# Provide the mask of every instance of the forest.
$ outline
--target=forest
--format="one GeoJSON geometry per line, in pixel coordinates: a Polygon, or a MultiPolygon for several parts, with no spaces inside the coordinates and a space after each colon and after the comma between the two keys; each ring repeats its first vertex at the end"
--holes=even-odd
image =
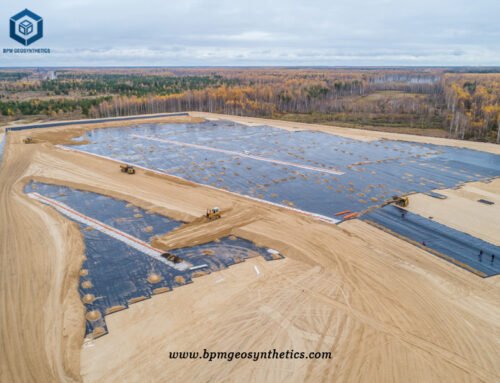
{"type": "Polygon", "coordinates": [[[285,120],[407,132],[470,140],[500,142],[500,73],[494,69],[477,71],[472,68],[339,68],[109,68],[103,69],[72,68],[54,70],[49,77],[48,70],[0,70],[0,104],[1,122],[32,116],[41,119],[92,117],[103,117],[193,110],[238,115],[281,119],[285,120]]]}

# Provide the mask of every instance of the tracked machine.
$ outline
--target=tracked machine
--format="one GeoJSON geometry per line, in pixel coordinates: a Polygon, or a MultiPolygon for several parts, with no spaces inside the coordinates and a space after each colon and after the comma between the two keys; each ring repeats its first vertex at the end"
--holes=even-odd
{"type": "MultiPolygon", "coordinates": [[[[374,210],[377,209],[382,208],[388,205],[393,204],[401,208],[405,208],[409,206],[409,197],[405,196],[401,196],[393,195],[392,198],[384,202],[380,205],[374,206],[372,206],[365,210],[360,213],[352,213],[343,217],[344,219],[351,218],[355,218],[362,215],[369,213],[374,210]]],[[[346,212],[342,212],[340,213],[344,213],[346,212]]]]}
{"type": "Polygon", "coordinates": [[[184,260],[180,257],[176,255],[172,254],[168,252],[164,252],[166,253],[161,254],[161,258],[162,257],[167,260],[176,264],[183,262],[184,260]]]}
{"type": "Polygon", "coordinates": [[[209,220],[213,220],[220,219],[222,216],[218,207],[213,207],[215,208],[207,209],[206,216],[206,218],[209,220]]]}
{"type": "Polygon", "coordinates": [[[383,204],[382,207],[387,205],[390,204],[394,204],[400,207],[407,207],[409,204],[409,198],[406,196],[393,196],[392,199],[383,204]]]}
{"type": "Polygon", "coordinates": [[[127,164],[123,164],[119,166],[121,167],[120,168],[121,172],[129,174],[135,174],[135,169],[134,167],[127,164]]]}

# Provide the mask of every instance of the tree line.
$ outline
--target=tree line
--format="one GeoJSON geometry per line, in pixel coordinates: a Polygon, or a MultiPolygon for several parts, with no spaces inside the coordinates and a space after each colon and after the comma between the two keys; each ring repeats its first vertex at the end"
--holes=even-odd
{"type": "Polygon", "coordinates": [[[443,80],[445,92],[445,97],[448,114],[448,128],[451,136],[462,139],[488,139],[500,144],[500,75],[496,74],[447,74],[443,80]]]}
{"type": "Polygon", "coordinates": [[[350,122],[365,125],[397,126],[444,129],[451,138],[500,141],[500,73],[472,73],[440,69],[364,69],[268,68],[136,68],[132,69],[81,70],[73,69],[59,71],[57,80],[31,80],[25,72],[0,75],[0,111],[4,116],[45,115],[50,116],[73,115],[104,117],[193,110],[247,116],[279,118],[285,116],[290,119],[307,120],[307,116],[314,116],[314,122],[350,122]],[[18,97],[26,94],[34,97],[18,97]]]}
{"type": "Polygon", "coordinates": [[[86,116],[90,116],[90,110],[95,107],[106,101],[110,101],[113,97],[109,96],[107,97],[72,99],[50,99],[44,100],[36,99],[30,100],[0,101],[0,114],[7,117],[20,116],[45,115],[51,117],[70,115],[76,114],[86,116]]]}

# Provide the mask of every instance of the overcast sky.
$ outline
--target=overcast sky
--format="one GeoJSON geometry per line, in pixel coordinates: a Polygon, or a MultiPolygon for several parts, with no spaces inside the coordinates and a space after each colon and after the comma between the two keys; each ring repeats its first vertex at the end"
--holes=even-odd
{"type": "Polygon", "coordinates": [[[79,66],[136,65],[169,66],[205,65],[209,66],[242,65],[316,65],[320,66],[373,65],[467,65],[500,66],[500,0],[274,0],[270,1],[258,0],[63,0],[4,0],[1,7],[0,28],[0,66],[79,66]],[[8,36],[9,17],[27,7],[44,18],[45,37],[29,48],[50,48],[53,53],[46,55],[20,54],[3,54],[3,48],[24,48],[8,36]]]}

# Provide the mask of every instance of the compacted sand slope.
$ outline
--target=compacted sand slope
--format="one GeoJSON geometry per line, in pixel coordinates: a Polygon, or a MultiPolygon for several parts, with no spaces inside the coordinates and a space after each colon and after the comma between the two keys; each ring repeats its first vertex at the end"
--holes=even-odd
{"type": "Polygon", "coordinates": [[[412,196],[408,210],[425,217],[432,217],[435,221],[482,239],[495,245],[500,246],[500,179],[496,179],[489,183],[474,182],[466,184],[462,187],[458,189],[439,190],[438,192],[447,198],[438,202],[432,197],[420,194],[412,196]],[[482,199],[494,203],[493,205],[477,202],[482,199]]]}
{"type": "Polygon", "coordinates": [[[81,329],[84,323],[83,308],[79,303],[79,295],[76,289],[78,272],[83,253],[83,247],[78,228],[49,209],[39,207],[27,200],[23,193],[21,180],[25,174],[31,174],[34,154],[29,148],[23,149],[20,144],[13,143],[7,147],[4,156],[4,165],[0,173],[0,353],[1,382],[58,381],[79,380],[79,364],[78,349],[83,339],[81,329]]]}
{"type": "Polygon", "coordinates": [[[349,221],[337,226],[323,223],[302,215],[189,183],[140,171],[133,177],[119,173],[116,164],[106,160],[59,150],[41,139],[34,145],[21,145],[22,132],[10,135],[0,180],[0,301],[0,354],[2,381],[164,382],[169,381],[222,381],[401,382],[494,382],[500,380],[500,359],[498,352],[500,333],[500,289],[498,277],[483,279],[358,220],[349,221]],[[225,213],[223,219],[212,224],[194,224],[160,239],[158,244],[166,247],[211,239],[214,232],[237,235],[276,249],[285,254],[287,259],[269,262],[256,258],[226,270],[195,279],[195,283],[132,305],[129,309],[107,316],[109,335],[82,345],[84,331],[83,310],[76,288],[83,247],[77,228],[49,208],[28,200],[22,193],[22,184],[31,177],[121,197],[145,208],[169,214],[174,218],[193,221],[209,206],[219,205],[225,213]],[[169,359],[169,351],[201,351],[205,348],[214,351],[264,351],[271,350],[332,351],[332,360],[194,361],[169,359]]]}

